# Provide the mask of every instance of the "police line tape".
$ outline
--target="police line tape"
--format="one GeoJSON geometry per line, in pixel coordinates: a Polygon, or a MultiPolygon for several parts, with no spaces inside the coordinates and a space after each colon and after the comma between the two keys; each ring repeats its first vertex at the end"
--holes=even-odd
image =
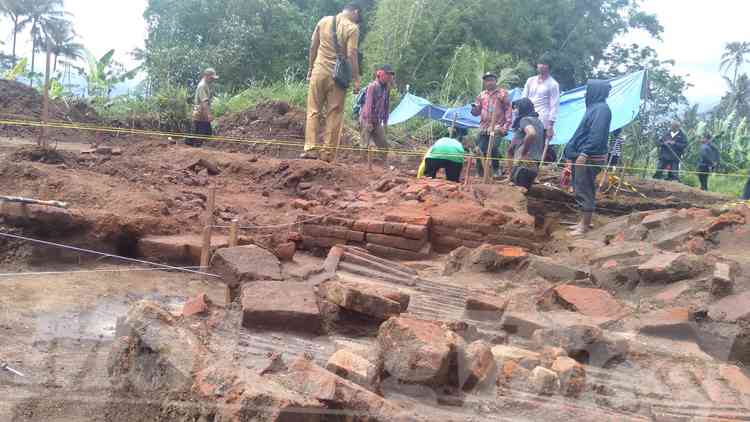
{"type": "MultiPolygon", "coordinates": [[[[225,136],[190,134],[179,132],[171,132],[100,126],[91,124],[67,123],[58,120],[45,123],[34,120],[10,120],[0,119],[0,125],[75,130],[106,133],[138,135],[171,138],[184,138],[215,142],[233,143],[237,144],[285,147],[292,149],[299,149],[301,144],[297,142],[256,138],[251,139],[245,138],[234,138],[225,136]]],[[[423,158],[427,150],[418,151],[392,148],[386,149],[368,148],[353,146],[321,146],[320,150],[332,150],[378,154],[390,154],[423,158]]],[[[735,173],[711,173],[687,170],[680,170],[680,174],[710,175],[741,178],[747,178],[749,174],[735,173]]],[[[505,163],[540,164],[540,161],[520,160],[490,156],[489,160],[505,163]]],[[[466,154],[443,154],[443,156],[456,158],[461,157],[468,160],[488,160],[484,155],[466,154]]],[[[616,166],[617,169],[634,172],[653,172],[659,170],[654,168],[640,167],[616,166]]],[[[614,167],[607,164],[589,164],[575,165],[603,169],[608,169],[614,167]]],[[[7,113],[0,113],[4,116],[20,116],[7,113]]]]}

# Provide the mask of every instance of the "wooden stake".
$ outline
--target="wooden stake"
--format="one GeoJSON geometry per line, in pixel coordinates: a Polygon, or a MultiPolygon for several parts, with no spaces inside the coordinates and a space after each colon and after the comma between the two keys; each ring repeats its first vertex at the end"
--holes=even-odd
{"type": "Polygon", "coordinates": [[[42,132],[39,145],[45,152],[49,147],[49,129],[47,126],[49,119],[49,100],[50,78],[51,50],[49,37],[46,41],[47,47],[45,81],[43,96],[42,125],[42,132]]]}
{"type": "Polygon", "coordinates": [[[490,138],[487,143],[487,152],[486,156],[484,160],[484,183],[489,183],[492,178],[491,167],[492,151],[495,147],[495,123],[497,123],[495,112],[497,105],[497,100],[495,103],[490,105],[490,108],[489,112],[492,117],[490,120],[490,138]]]}
{"type": "Polygon", "coordinates": [[[473,164],[474,159],[472,155],[468,155],[468,163],[466,166],[466,174],[464,183],[466,187],[470,186],[471,176],[472,162],[473,164]]]}
{"type": "Polygon", "coordinates": [[[238,219],[237,221],[236,219],[231,222],[229,236],[229,247],[237,247],[238,245],[238,219]]]}
{"type": "Polygon", "coordinates": [[[205,222],[205,226],[203,232],[203,240],[201,260],[201,268],[207,268],[210,263],[212,230],[216,196],[216,188],[212,186],[209,190],[205,222]]]}
{"type": "Polygon", "coordinates": [[[372,171],[373,156],[373,150],[371,146],[369,145],[369,141],[368,143],[367,152],[367,156],[368,170],[371,171],[372,171]]]}

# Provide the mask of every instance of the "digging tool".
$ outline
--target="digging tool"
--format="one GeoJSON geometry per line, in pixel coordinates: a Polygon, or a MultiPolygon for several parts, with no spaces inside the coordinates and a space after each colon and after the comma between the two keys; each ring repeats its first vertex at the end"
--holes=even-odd
{"type": "Polygon", "coordinates": [[[484,181],[486,184],[490,183],[491,177],[491,167],[492,151],[494,147],[496,136],[496,116],[495,112],[497,105],[497,100],[489,107],[489,111],[491,115],[491,120],[490,131],[487,148],[486,155],[484,163],[484,181]]]}
{"type": "Polygon", "coordinates": [[[23,377],[25,377],[25,375],[19,371],[16,370],[11,367],[5,362],[1,360],[0,361],[0,371],[6,371],[18,376],[23,377]]]}
{"type": "Polygon", "coordinates": [[[10,202],[48,206],[66,209],[68,208],[68,204],[64,202],[56,201],[50,201],[38,200],[29,198],[8,196],[0,196],[0,201],[10,202]]]}

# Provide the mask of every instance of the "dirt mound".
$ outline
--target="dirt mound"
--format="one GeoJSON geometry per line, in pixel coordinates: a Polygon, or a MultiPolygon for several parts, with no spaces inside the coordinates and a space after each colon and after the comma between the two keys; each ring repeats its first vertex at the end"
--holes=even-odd
{"type": "MultiPolygon", "coordinates": [[[[0,105],[3,117],[40,119],[42,115],[43,97],[41,93],[35,89],[14,81],[0,80],[0,105]]],[[[50,104],[50,119],[62,121],[82,123],[98,123],[102,121],[95,110],[82,101],[72,102],[53,100],[50,104]]]]}
{"type": "MultiPolygon", "coordinates": [[[[0,119],[21,120],[40,120],[42,116],[43,100],[42,94],[35,89],[14,81],[0,80],[0,119]]],[[[95,110],[82,101],[51,100],[50,104],[49,117],[51,121],[70,123],[98,124],[102,122],[95,110]]],[[[31,138],[39,136],[40,128],[24,126],[8,126],[2,125],[3,135],[10,136],[27,137],[31,138]]],[[[76,140],[80,141],[84,138],[93,137],[93,133],[66,130],[52,129],[50,133],[51,138],[56,141],[76,140]]]]}
{"type": "Polygon", "coordinates": [[[304,139],[306,114],[304,110],[291,106],[285,102],[268,101],[263,103],[252,109],[237,113],[231,113],[218,120],[218,134],[224,136],[244,138],[300,139],[304,139]]]}

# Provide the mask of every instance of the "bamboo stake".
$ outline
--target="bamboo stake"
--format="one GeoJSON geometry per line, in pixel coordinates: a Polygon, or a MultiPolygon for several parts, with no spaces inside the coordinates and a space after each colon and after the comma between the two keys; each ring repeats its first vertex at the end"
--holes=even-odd
{"type": "Polygon", "coordinates": [[[238,245],[238,220],[236,219],[231,222],[229,236],[229,247],[237,247],[238,245]]]}
{"type": "Polygon", "coordinates": [[[489,136],[485,160],[484,161],[484,181],[487,185],[491,180],[491,165],[492,151],[494,147],[495,139],[496,135],[495,131],[496,119],[496,115],[495,111],[497,106],[497,100],[492,102],[490,108],[489,106],[489,111],[491,115],[490,136],[489,136]]]}
{"type": "Polygon", "coordinates": [[[46,40],[47,48],[45,78],[45,82],[43,96],[42,125],[42,131],[39,146],[46,151],[49,147],[49,129],[47,126],[49,119],[49,100],[50,78],[51,54],[50,41],[48,37],[46,40]]]}
{"type": "Polygon", "coordinates": [[[203,232],[203,240],[201,260],[201,268],[207,268],[210,263],[212,230],[216,196],[216,188],[212,186],[209,190],[205,222],[205,226],[203,232]]]}

